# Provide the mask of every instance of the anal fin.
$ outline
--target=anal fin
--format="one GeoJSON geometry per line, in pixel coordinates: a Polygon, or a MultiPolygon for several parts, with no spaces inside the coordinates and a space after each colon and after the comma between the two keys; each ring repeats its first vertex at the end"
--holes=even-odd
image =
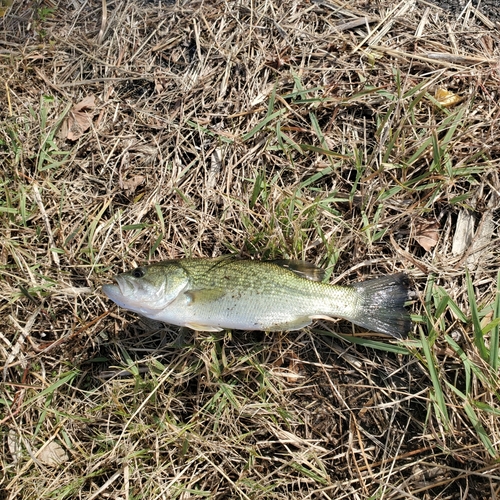
{"type": "Polygon", "coordinates": [[[314,315],[309,317],[312,320],[321,320],[334,321],[339,318],[335,318],[327,315],[314,315]]]}
{"type": "Polygon", "coordinates": [[[312,321],[310,317],[304,316],[300,316],[302,317],[297,317],[287,322],[280,323],[272,326],[264,329],[267,331],[290,331],[299,330],[309,325],[312,321]]]}
{"type": "Polygon", "coordinates": [[[219,332],[223,330],[223,328],[200,324],[201,323],[186,323],[184,326],[196,331],[213,332],[219,332]]]}

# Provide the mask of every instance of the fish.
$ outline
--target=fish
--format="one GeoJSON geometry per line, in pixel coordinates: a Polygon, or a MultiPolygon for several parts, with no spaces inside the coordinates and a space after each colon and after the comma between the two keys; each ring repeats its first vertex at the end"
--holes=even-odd
{"type": "Polygon", "coordinates": [[[259,330],[269,332],[299,330],[319,319],[328,320],[342,318],[368,330],[401,339],[407,338],[411,325],[410,315],[404,304],[409,298],[409,281],[406,274],[400,273],[371,279],[345,286],[332,285],[322,281],[325,274],[323,270],[307,262],[291,260],[255,260],[224,256],[217,258],[190,258],[167,260],[136,268],[114,277],[114,283],[103,285],[102,292],[119,306],[151,319],[199,331],[215,332],[228,329],[247,330],[259,330]]]}

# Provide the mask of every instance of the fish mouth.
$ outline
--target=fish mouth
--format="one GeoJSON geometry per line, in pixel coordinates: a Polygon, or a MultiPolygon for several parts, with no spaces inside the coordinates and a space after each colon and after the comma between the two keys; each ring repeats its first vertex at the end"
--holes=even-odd
{"type": "Polygon", "coordinates": [[[134,298],[133,296],[134,288],[131,284],[127,282],[126,278],[121,276],[117,276],[113,278],[113,284],[106,284],[102,286],[102,292],[111,300],[120,307],[126,309],[130,309],[130,306],[134,304],[134,298]]]}
{"type": "Polygon", "coordinates": [[[125,280],[119,276],[114,276],[112,284],[106,284],[102,286],[103,293],[113,300],[119,296],[125,297],[128,291],[130,291],[125,280]]]}
{"type": "Polygon", "coordinates": [[[106,284],[102,286],[102,292],[109,298],[113,300],[113,298],[117,296],[119,294],[121,294],[121,290],[119,286],[116,284],[106,284]]]}

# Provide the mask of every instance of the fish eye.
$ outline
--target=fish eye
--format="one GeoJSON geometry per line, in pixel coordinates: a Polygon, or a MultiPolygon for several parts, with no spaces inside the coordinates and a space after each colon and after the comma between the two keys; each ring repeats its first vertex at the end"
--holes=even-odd
{"type": "Polygon", "coordinates": [[[134,278],[142,278],[145,274],[145,273],[144,269],[140,268],[135,268],[131,273],[134,278]]]}

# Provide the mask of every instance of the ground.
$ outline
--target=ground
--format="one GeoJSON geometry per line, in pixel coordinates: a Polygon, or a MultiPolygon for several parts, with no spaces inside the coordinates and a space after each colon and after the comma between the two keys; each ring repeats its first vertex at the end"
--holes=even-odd
{"type": "Polygon", "coordinates": [[[0,405],[1,436],[0,499],[180,498],[309,499],[488,499],[500,496],[499,364],[500,264],[499,16],[494,3],[441,4],[419,1],[192,1],[166,2],[133,0],[14,2],[2,1],[0,14],[0,355],[3,362],[0,405]],[[256,259],[304,259],[326,269],[326,280],[341,285],[401,271],[410,277],[413,327],[408,339],[399,342],[341,322],[320,321],[298,332],[179,332],[179,328],[143,319],[114,306],[99,290],[113,275],[141,264],[169,258],[220,256],[228,253],[256,259]]]}

